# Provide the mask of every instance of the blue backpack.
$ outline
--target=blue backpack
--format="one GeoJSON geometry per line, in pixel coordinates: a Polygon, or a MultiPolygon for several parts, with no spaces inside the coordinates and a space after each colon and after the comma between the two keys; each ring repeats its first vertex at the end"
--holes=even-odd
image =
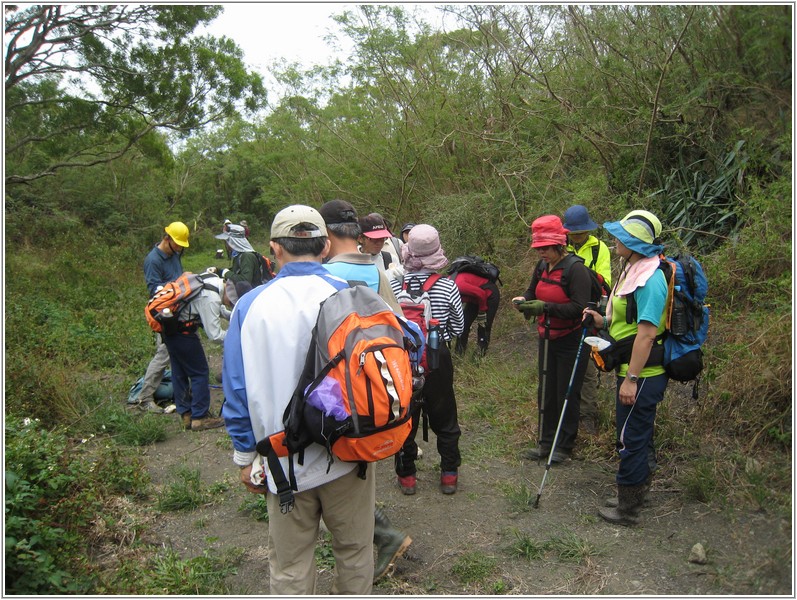
{"type": "Polygon", "coordinates": [[[670,378],[680,382],[696,381],[693,391],[693,398],[697,398],[697,383],[703,368],[703,355],[702,346],[706,340],[708,334],[710,315],[709,305],[705,304],[708,287],[707,279],[701,264],[693,257],[688,254],[678,254],[662,262],[669,283],[671,277],[666,273],[666,268],[674,269],[674,277],[671,302],[667,322],[667,334],[664,340],[664,355],[663,364],[670,378]]]}
{"type": "MultiPolygon", "coordinates": [[[[707,279],[701,264],[691,255],[683,253],[670,257],[660,256],[660,267],[668,283],[666,330],[663,336],[663,355],[662,364],[669,378],[684,383],[695,381],[692,392],[693,399],[697,399],[700,376],[704,366],[702,347],[707,338],[710,318],[709,305],[705,304],[708,287],[707,279]]],[[[637,312],[635,298],[632,293],[627,300],[626,321],[630,323],[636,320],[637,312]]]]}

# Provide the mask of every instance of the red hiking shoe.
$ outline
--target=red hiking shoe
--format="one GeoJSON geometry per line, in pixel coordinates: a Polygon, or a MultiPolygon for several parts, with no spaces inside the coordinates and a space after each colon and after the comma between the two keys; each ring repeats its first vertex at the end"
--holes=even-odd
{"type": "Polygon", "coordinates": [[[402,492],[405,495],[414,495],[416,490],[416,475],[410,475],[405,477],[398,476],[398,482],[402,492]]]}
{"type": "Polygon", "coordinates": [[[441,482],[440,484],[442,493],[447,495],[454,494],[457,490],[457,479],[458,477],[457,472],[442,472],[441,477],[441,482]]]}

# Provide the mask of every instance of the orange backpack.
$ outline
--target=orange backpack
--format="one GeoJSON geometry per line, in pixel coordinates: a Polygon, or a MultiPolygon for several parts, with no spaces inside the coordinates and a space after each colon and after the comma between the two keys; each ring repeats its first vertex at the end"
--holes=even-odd
{"type": "Polygon", "coordinates": [[[205,283],[205,279],[214,276],[213,274],[196,274],[189,272],[184,272],[179,278],[166,284],[154,294],[145,307],[145,316],[152,330],[159,333],[171,334],[176,333],[180,324],[178,317],[181,311],[205,289],[217,289],[213,286],[205,283]]]}
{"type": "Polygon", "coordinates": [[[294,454],[303,463],[304,449],[314,442],[327,448],[330,463],[336,458],[343,461],[360,463],[360,476],[364,478],[366,464],[398,454],[411,429],[411,403],[413,392],[413,376],[409,354],[423,343],[415,330],[401,317],[396,315],[379,295],[367,286],[356,285],[337,291],[321,304],[301,378],[283,415],[284,430],[268,436],[257,444],[257,451],[265,457],[279,494],[282,513],[290,511],[293,505],[292,491],[297,490],[294,474],[294,454]],[[289,480],[285,476],[278,457],[289,457],[289,480]]]}

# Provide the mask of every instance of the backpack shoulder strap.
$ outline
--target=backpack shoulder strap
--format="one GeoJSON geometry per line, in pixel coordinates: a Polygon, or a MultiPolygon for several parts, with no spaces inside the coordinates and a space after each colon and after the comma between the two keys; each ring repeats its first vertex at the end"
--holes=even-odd
{"type": "Polygon", "coordinates": [[[562,259],[561,263],[563,272],[560,281],[562,287],[566,289],[569,284],[569,278],[570,272],[574,264],[578,262],[584,263],[582,258],[574,254],[570,253],[562,259]]]}
{"type": "Polygon", "coordinates": [[[432,273],[423,284],[421,290],[428,292],[439,280],[443,278],[442,274],[436,273],[432,273]]]}
{"type": "Polygon", "coordinates": [[[595,265],[596,265],[600,248],[599,244],[594,245],[591,250],[592,254],[592,259],[589,265],[588,265],[590,269],[594,269],[595,265]]]}
{"type": "MultiPolygon", "coordinates": [[[[666,309],[667,314],[669,315],[673,289],[674,276],[675,274],[673,266],[664,256],[660,256],[660,262],[657,268],[662,271],[666,281],[668,290],[666,309]]],[[[636,290],[627,297],[626,318],[626,323],[629,324],[636,322],[638,315],[638,309],[635,295],[636,290]]]]}

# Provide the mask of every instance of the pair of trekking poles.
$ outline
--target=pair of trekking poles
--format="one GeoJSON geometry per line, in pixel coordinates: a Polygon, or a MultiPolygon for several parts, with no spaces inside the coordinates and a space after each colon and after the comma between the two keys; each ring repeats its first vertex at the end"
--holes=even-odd
{"type": "MultiPolygon", "coordinates": [[[[544,473],[533,508],[539,508],[539,503],[552,462],[552,460],[571,393],[573,384],[578,367],[587,331],[594,321],[589,315],[582,323],[582,333],[579,343],[572,371],[570,376],[557,426],[548,457],[544,473]]],[[[538,445],[542,439],[542,424],[544,413],[544,403],[547,379],[548,347],[550,327],[550,318],[547,311],[544,316],[544,322],[545,332],[543,342],[543,359],[542,378],[538,400],[538,445]]],[[[590,302],[586,306],[593,310],[597,310],[597,304],[590,302]]]]}

